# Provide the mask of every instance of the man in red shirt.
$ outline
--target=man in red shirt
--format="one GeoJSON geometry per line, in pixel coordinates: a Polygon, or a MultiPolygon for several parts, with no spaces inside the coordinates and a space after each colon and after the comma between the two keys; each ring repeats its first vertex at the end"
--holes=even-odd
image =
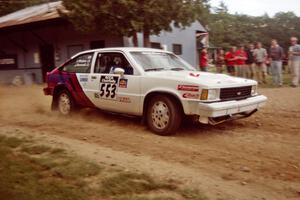
{"type": "Polygon", "coordinates": [[[236,58],[236,62],[237,76],[247,78],[247,76],[249,72],[248,68],[245,62],[246,62],[247,58],[247,54],[245,50],[244,51],[244,47],[242,44],[237,51],[235,53],[236,58]]]}
{"type": "Polygon", "coordinates": [[[225,56],[225,60],[228,73],[233,76],[235,76],[235,66],[236,56],[235,58],[236,47],[234,46],[232,47],[231,47],[230,51],[226,52],[225,56]]]}
{"type": "Polygon", "coordinates": [[[208,56],[207,49],[205,48],[201,51],[200,58],[200,70],[203,71],[207,72],[208,64],[208,56]]]}

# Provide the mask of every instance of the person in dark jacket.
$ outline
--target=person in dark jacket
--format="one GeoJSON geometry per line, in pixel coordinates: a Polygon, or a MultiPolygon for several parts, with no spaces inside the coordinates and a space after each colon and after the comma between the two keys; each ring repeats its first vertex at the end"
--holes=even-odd
{"type": "Polygon", "coordinates": [[[256,71],[255,70],[255,61],[253,53],[254,51],[254,44],[249,44],[247,50],[246,49],[247,57],[246,63],[248,66],[248,78],[253,79],[255,78],[256,71]]]}

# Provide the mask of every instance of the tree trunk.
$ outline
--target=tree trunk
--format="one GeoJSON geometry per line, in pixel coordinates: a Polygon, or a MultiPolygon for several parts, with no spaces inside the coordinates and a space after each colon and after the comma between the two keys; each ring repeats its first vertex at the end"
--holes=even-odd
{"type": "Polygon", "coordinates": [[[143,33],[143,43],[144,47],[151,47],[150,42],[150,31],[146,28],[144,28],[143,33]]]}
{"type": "Polygon", "coordinates": [[[133,35],[133,43],[134,47],[138,47],[138,39],[136,31],[133,35]]]}

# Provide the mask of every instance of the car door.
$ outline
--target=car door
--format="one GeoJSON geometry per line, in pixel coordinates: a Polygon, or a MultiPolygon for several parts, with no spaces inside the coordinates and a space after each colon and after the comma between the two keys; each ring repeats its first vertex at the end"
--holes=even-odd
{"type": "Polygon", "coordinates": [[[78,104],[89,107],[93,106],[93,105],[90,100],[90,96],[89,92],[88,81],[90,77],[91,71],[92,63],[94,59],[93,54],[94,56],[94,52],[89,52],[87,53],[83,53],[73,58],[66,63],[60,68],[59,79],[61,83],[66,85],[78,104]]]}
{"type": "Polygon", "coordinates": [[[134,67],[130,63],[123,53],[119,52],[103,52],[103,53],[97,53],[94,67],[90,77],[88,86],[90,90],[93,94],[91,98],[92,102],[99,108],[105,110],[116,112],[138,115],[140,114],[140,103],[141,99],[140,90],[140,76],[136,74],[134,67]],[[113,68],[121,68],[125,70],[124,75],[117,74],[113,73],[113,68]]]}
{"type": "Polygon", "coordinates": [[[89,52],[91,53],[86,53],[82,54],[77,57],[73,59],[72,58],[73,62],[72,67],[74,72],[76,72],[76,76],[79,83],[86,97],[87,97],[91,102],[94,95],[93,89],[91,88],[90,81],[92,78],[92,68],[94,64],[95,60],[95,52],[89,52]]]}

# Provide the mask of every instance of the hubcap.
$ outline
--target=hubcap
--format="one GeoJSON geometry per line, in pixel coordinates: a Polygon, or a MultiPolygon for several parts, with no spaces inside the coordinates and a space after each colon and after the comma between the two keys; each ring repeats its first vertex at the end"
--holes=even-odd
{"type": "Polygon", "coordinates": [[[169,108],[168,107],[164,102],[160,101],[156,102],[155,103],[152,107],[152,121],[154,126],[158,129],[162,129],[166,128],[169,122],[170,116],[169,108]]]}
{"type": "Polygon", "coordinates": [[[58,104],[59,110],[62,114],[66,115],[70,113],[71,107],[71,102],[69,97],[66,93],[62,93],[59,97],[58,104]]]}

